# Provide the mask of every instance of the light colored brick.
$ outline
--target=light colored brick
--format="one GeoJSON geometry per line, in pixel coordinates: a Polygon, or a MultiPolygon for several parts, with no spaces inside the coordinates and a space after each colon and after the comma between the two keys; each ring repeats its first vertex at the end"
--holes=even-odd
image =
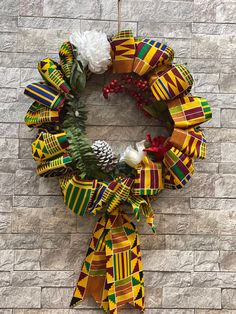
{"type": "Polygon", "coordinates": [[[13,264],[13,253],[15,253],[11,250],[1,250],[0,253],[1,253],[0,258],[0,271],[8,271],[12,270],[13,264]]]}
{"type": "Polygon", "coordinates": [[[224,93],[228,92],[229,93],[235,93],[236,91],[236,85],[235,83],[236,75],[235,75],[231,73],[229,74],[222,74],[221,73],[219,82],[220,92],[224,93]]]}
{"type": "Polygon", "coordinates": [[[220,269],[223,271],[236,271],[236,251],[232,251],[230,252],[226,251],[222,251],[221,253],[220,251],[220,269]]]}
{"type": "Polygon", "coordinates": [[[202,233],[194,235],[166,235],[165,238],[165,248],[171,250],[195,250],[197,251],[202,250],[206,251],[219,249],[219,240],[218,236],[214,235],[206,234],[208,235],[202,235],[202,233]]]}
{"type": "Polygon", "coordinates": [[[205,1],[203,0],[198,0],[194,1],[194,21],[197,22],[215,22],[216,18],[216,9],[217,1],[213,1],[209,0],[205,1]]]}
{"type": "Polygon", "coordinates": [[[47,287],[47,286],[51,287],[55,286],[64,287],[74,286],[75,282],[73,272],[59,271],[15,271],[12,275],[12,284],[15,286],[28,287],[36,287],[40,286],[47,287]]]}
{"type": "Polygon", "coordinates": [[[0,288],[1,299],[0,300],[0,307],[3,308],[40,308],[40,295],[41,293],[40,288],[30,287],[2,287],[4,288],[0,288]],[[14,301],[13,303],[12,297],[14,294],[14,301]]]}
{"type": "Polygon", "coordinates": [[[159,288],[166,287],[186,287],[191,285],[191,276],[190,272],[144,272],[145,282],[145,286],[150,288],[155,287],[161,287],[159,288]]]}
{"type": "Polygon", "coordinates": [[[221,23],[236,23],[236,20],[234,12],[236,11],[236,5],[232,0],[232,2],[225,0],[227,1],[222,1],[217,5],[216,10],[216,22],[221,23]]]}
{"type": "Polygon", "coordinates": [[[221,123],[222,127],[229,127],[236,128],[236,110],[234,109],[222,109],[221,114],[221,123]]]}
{"type": "Polygon", "coordinates": [[[234,210],[236,207],[236,200],[234,199],[228,199],[206,198],[208,199],[202,198],[191,198],[190,204],[191,204],[190,208],[197,209],[216,210],[234,210]]]}
{"type": "Polygon", "coordinates": [[[225,162],[236,162],[236,144],[234,143],[222,143],[221,146],[222,161],[225,162]]]}
{"type": "Polygon", "coordinates": [[[121,16],[122,20],[135,21],[142,21],[151,20],[163,22],[166,22],[166,20],[170,20],[174,22],[179,22],[182,18],[185,22],[192,21],[193,13],[192,8],[194,3],[182,1],[182,2],[174,1],[176,2],[162,2],[150,1],[132,0],[128,0],[123,3],[122,8],[122,14],[121,16]]]}
{"type": "Polygon", "coordinates": [[[223,289],[222,292],[222,307],[226,309],[236,309],[236,289],[223,289]]]}
{"type": "Polygon", "coordinates": [[[232,58],[232,55],[235,53],[236,49],[236,40],[234,35],[222,35],[214,36],[216,35],[197,34],[193,34],[192,39],[192,57],[195,58],[201,58],[202,55],[205,58],[212,58],[214,59],[223,57],[226,58],[232,58]],[[224,45],[222,45],[222,40],[224,43],[224,45]]]}
{"type": "Polygon", "coordinates": [[[11,231],[11,213],[7,213],[7,212],[5,213],[0,213],[0,233],[10,233],[11,231]]]}
{"type": "Polygon", "coordinates": [[[144,270],[149,271],[191,271],[193,268],[193,252],[189,251],[178,251],[164,250],[148,251],[144,250],[142,251],[143,261],[143,266],[144,270]]]}
{"type": "Polygon", "coordinates": [[[3,195],[11,195],[13,194],[14,184],[15,177],[14,173],[9,173],[1,172],[0,175],[0,194],[3,195]]]}
{"type": "Polygon", "coordinates": [[[207,92],[219,92],[219,74],[198,73],[197,73],[194,76],[194,90],[196,93],[207,92]]]}
{"type": "Polygon", "coordinates": [[[236,185],[236,176],[234,175],[226,175],[222,174],[222,175],[217,177],[216,179],[215,186],[215,196],[218,197],[223,197],[235,198],[236,196],[235,183],[236,185]]]}
{"type": "Polygon", "coordinates": [[[16,172],[15,189],[14,187],[15,194],[22,195],[32,195],[36,194],[37,195],[39,191],[39,182],[37,174],[36,175],[35,171],[27,170],[18,170],[16,172]]]}
{"type": "Polygon", "coordinates": [[[43,13],[43,0],[33,0],[35,1],[27,0],[20,0],[20,15],[29,16],[36,16],[40,15],[40,17],[43,13]]]}
{"type": "Polygon", "coordinates": [[[10,68],[2,68],[1,66],[0,71],[0,87],[5,87],[16,88],[19,86],[20,74],[20,69],[10,68]]]}
{"type": "Polygon", "coordinates": [[[15,250],[14,263],[14,270],[39,270],[40,268],[40,257],[41,253],[40,250],[27,250],[21,249],[23,250],[15,250]]]}
{"type": "Polygon", "coordinates": [[[235,278],[236,280],[236,274],[234,273],[228,272],[216,272],[212,271],[210,272],[197,272],[193,273],[192,278],[192,282],[193,286],[199,287],[218,288],[234,288],[236,287],[236,283],[235,278]]]}
{"type": "Polygon", "coordinates": [[[194,270],[197,271],[215,271],[219,270],[219,252],[217,251],[198,251],[194,253],[194,270]]]}
{"type": "Polygon", "coordinates": [[[214,309],[221,308],[221,289],[215,288],[210,289],[204,288],[191,287],[185,288],[175,288],[165,287],[163,290],[163,306],[168,308],[207,308],[214,309]]]}
{"type": "Polygon", "coordinates": [[[138,25],[138,34],[144,38],[154,37],[159,39],[160,41],[160,38],[191,38],[191,27],[190,23],[174,23],[174,24],[166,22],[160,22],[162,23],[155,22],[151,23],[147,21],[143,21],[145,22],[139,22],[138,25]]]}
{"type": "MultiPolygon", "coordinates": [[[[0,287],[4,287],[5,285],[5,287],[10,285],[11,279],[10,272],[6,272],[0,271],[0,287]]],[[[1,314],[1,310],[0,309],[0,314],[1,314]]]]}
{"type": "Polygon", "coordinates": [[[99,2],[94,0],[92,0],[86,3],[86,6],[82,0],[77,1],[75,0],[69,2],[71,3],[66,3],[61,0],[57,1],[53,1],[47,0],[44,3],[43,15],[45,16],[64,17],[76,18],[99,19],[101,16],[99,2]]]}
{"type": "MultiPolygon", "coordinates": [[[[105,32],[106,34],[111,35],[116,33],[118,28],[118,23],[117,21],[113,21],[93,20],[81,20],[81,30],[82,32],[95,29],[99,31],[105,32]]],[[[136,35],[137,31],[137,23],[133,22],[122,22],[121,24],[121,28],[124,29],[129,29],[133,31],[134,35],[136,35]]]]}

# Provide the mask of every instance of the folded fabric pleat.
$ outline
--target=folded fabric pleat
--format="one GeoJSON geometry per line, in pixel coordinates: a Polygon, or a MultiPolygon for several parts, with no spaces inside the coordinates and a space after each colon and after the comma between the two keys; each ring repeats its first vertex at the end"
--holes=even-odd
{"type": "Polygon", "coordinates": [[[28,85],[25,89],[24,94],[32,98],[36,101],[52,110],[56,110],[60,111],[60,110],[64,104],[65,98],[61,93],[54,88],[45,84],[46,83],[33,83],[28,85]]]}
{"type": "Polygon", "coordinates": [[[77,178],[75,174],[68,181],[64,187],[63,191],[65,204],[74,212],[80,216],[84,216],[85,215],[87,211],[97,184],[97,180],[83,180],[79,178],[77,178]]]}
{"type": "Polygon", "coordinates": [[[74,61],[73,49],[73,45],[69,42],[64,42],[61,47],[59,51],[60,63],[62,70],[66,78],[69,79],[71,74],[72,68],[74,61]]]}
{"type": "Polygon", "coordinates": [[[69,145],[69,143],[65,132],[60,133],[56,134],[51,134],[48,132],[41,132],[34,142],[32,144],[32,154],[33,158],[37,161],[41,161],[49,159],[65,152],[66,149],[69,145]]]}
{"type": "Polygon", "coordinates": [[[59,157],[49,161],[45,161],[40,164],[37,168],[37,174],[39,174],[41,176],[47,177],[51,177],[60,176],[67,173],[73,160],[71,156],[70,155],[66,153],[59,157]]]}
{"type": "Polygon", "coordinates": [[[56,88],[56,89],[65,93],[69,93],[71,89],[70,87],[65,80],[62,73],[59,68],[58,64],[51,59],[50,58],[46,58],[39,62],[38,67],[38,69],[41,75],[45,81],[49,83],[56,88]]]}
{"type": "Polygon", "coordinates": [[[49,124],[52,123],[57,124],[59,121],[59,112],[56,110],[52,110],[39,103],[35,101],[30,107],[27,112],[24,120],[27,126],[30,127],[39,127],[45,124],[49,124]]]}
{"type": "Polygon", "coordinates": [[[165,188],[174,189],[179,189],[185,186],[186,184],[191,178],[194,172],[194,168],[192,158],[191,158],[184,154],[176,148],[172,147],[165,155],[163,161],[166,167],[165,182],[165,188]]]}
{"type": "Polygon", "coordinates": [[[158,101],[165,100],[170,100],[175,98],[181,95],[187,94],[191,89],[193,82],[192,76],[187,68],[183,65],[175,64],[171,66],[163,67],[163,71],[161,70],[151,77],[149,82],[151,90],[153,94],[158,101]]]}
{"type": "Polygon", "coordinates": [[[169,140],[169,141],[172,145],[180,150],[186,155],[190,157],[204,159],[206,158],[206,141],[205,136],[203,132],[200,128],[192,128],[184,130],[185,129],[174,128],[173,132],[169,140]]]}
{"type": "Polygon", "coordinates": [[[147,74],[150,70],[154,69],[154,68],[164,64],[170,64],[174,57],[174,53],[173,49],[162,43],[155,41],[151,39],[144,39],[144,40],[138,43],[137,45],[136,52],[136,56],[134,62],[133,71],[141,76],[147,74]]]}
{"type": "Polygon", "coordinates": [[[113,56],[113,72],[116,73],[128,73],[132,72],[135,54],[135,40],[132,31],[128,30],[127,30],[119,32],[116,36],[112,37],[111,45],[113,56]]]}
{"type": "Polygon", "coordinates": [[[167,103],[168,108],[175,125],[175,127],[184,129],[192,126],[196,126],[202,123],[211,119],[212,115],[211,109],[206,99],[200,97],[190,96],[183,96],[185,97],[180,97],[168,102],[167,103]]]}
{"type": "Polygon", "coordinates": [[[149,157],[145,156],[141,163],[137,166],[137,170],[136,168],[137,173],[135,177],[134,184],[132,189],[132,193],[136,195],[154,195],[159,193],[163,188],[162,167],[162,166],[161,162],[153,162],[149,157]]]}

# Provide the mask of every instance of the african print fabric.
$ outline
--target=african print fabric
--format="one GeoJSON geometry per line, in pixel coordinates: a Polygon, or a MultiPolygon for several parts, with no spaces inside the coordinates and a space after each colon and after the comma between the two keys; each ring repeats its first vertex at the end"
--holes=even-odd
{"type": "Polygon", "coordinates": [[[163,161],[166,167],[167,172],[165,176],[165,187],[173,189],[179,189],[183,187],[191,178],[193,174],[194,170],[192,159],[184,154],[176,148],[172,147],[165,155],[163,161]]]}
{"type": "Polygon", "coordinates": [[[69,145],[65,132],[56,134],[51,134],[47,132],[41,132],[34,142],[32,144],[32,154],[33,158],[37,161],[41,161],[49,159],[58,155],[65,152],[66,149],[69,145]]]}
{"type": "Polygon", "coordinates": [[[184,130],[185,129],[174,128],[173,132],[169,140],[169,141],[172,145],[180,150],[186,155],[190,157],[204,159],[206,158],[206,141],[205,136],[203,132],[200,128],[192,128],[184,130]]]}
{"type": "Polygon", "coordinates": [[[144,40],[137,44],[136,55],[134,62],[133,71],[141,76],[147,73],[151,70],[158,66],[165,64],[170,64],[173,59],[174,55],[174,51],[171,48],[164,44],[150,39],[144,39],[144,40]]]}
{"type": "Polygon", "coordinates": [[[65,204],[74,212],[80,216],[84,216],[86,212],[94,192],[97,185],[97,180],[82,180],[78,178],[74,175],[71,179],[69,179],[65,186],[63,191],[65,204]]]}
{"type": "Polygon", "coordinates": [[[135,54],[135,40],[131,31],[122,31],[117,34],[117,35],[113,37],[111,43],[111,47],[113,51],[113,72],[116,73],[128,73],[132,72],[135,54]]]}
{"type": "Polygon", "coordinates": [[[162,168],[162,164],[159,162],[154,162],[150,160],[147,156],[145,156],[141,163],[137,166],[137,174],[134,181],[134,185],[132,189],[132,192],[136,195],[153,195],[158,194],[163,187],[162,168]]]}
{"type": "Polygon", "coordinates": [[[212,118],[212,114],[211,109],[208,103],[204,98],[189,96],[185,96],[172,100],[167,103],[170,113],[175,125],[175,127],[180,128],[184,128],[184,129],[189,127],[198,125],[212,118]]]}
{"type": "Polygon", "coordinates": [[[187,94],[191,89],[193,83],[193,79],[190,73],[187,68],[183,65],[179,65],[175,64],[170,67],[171,68],[167,67],[167,70],[157,76],[153,82],[153,76],[150,80],[151,88],[153,94],[158,101],[165,100],[170,100],[174,98],[183,94],[187,94]]]}
{"type": "Polygon", "coordinates": [[[71,74],[73,63],[74,63],[73,48],[72,44],[69,42],[64,42],[59,51],[60,63],[62,70],[67,79],[69,79],[71,74]]]}
{"type": "Polygon", "coordinates": [[[54,159],[50,161],[43,161],[37,168],[37,174],[39,174],[41,176],[47,177],[51,177],[60,176],[67,173],[70,169],[70,164],[71,164],[73,160],[71,156],[70,155],[66,153],[67,154],[64,154],[60,157],[54,159]]]}
{"type": "Polygon", "coordinates": [[[96,302],[100,304],[105,313],[117,314],[119,309],[121,309],[124,305],[129,304],[144,312],[144,283],[139,238],[137,230],[134,224],[130,222],[128,217],[118,209],[109,214],[106,213],[99,219],[95,227],[86,257],[82,267],[81,273],[71,303],[72,308],[87,297],[92,296],[96,302]]]}
{"type": "Polygon", "coordinates": [[[45,124],[49,124],[52,123],[57,124],[59,121],[59,112],[56,110],[52,110],[48,108],[37,102],[34,102],[30,107],[27,112],[24,120],[27,126],[30,127],[39,127],[45,124]]]}
{"type": "Polygon", "coordinates": [[[43,60],[38,64],[38,69],[43,78],[44,79],[58,90],[63,92],[68,94],[71,88],[70,87],[64,79],[63,76],[62,72],[59,69],[59,68],[58,64],[51,59],[49,58],[47,58],[43,60]]]}
{"type": "Polygon", "coordinates": [[[52,87],[47,85],[44,83],[35,83],[28,85],[25,89],[24,94],[32,98],[39,103],[51,109],[52,110],[56,110],[60,111],[60,110],[64,104],[65,98],[62,94],[52,87]]]}

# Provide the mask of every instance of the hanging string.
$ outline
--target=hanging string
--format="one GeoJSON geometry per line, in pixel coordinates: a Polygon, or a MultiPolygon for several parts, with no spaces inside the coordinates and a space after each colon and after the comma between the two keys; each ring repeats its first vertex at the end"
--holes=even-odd
{"type": "Polygon", "coordinates": [[[118,32],[120,32],[121,26],[121,0],[118,0],[118,32]]]}

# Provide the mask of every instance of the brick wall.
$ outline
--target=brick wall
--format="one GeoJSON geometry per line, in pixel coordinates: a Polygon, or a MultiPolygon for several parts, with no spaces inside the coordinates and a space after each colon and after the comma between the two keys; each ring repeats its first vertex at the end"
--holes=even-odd
{"type": "MultiPolygon", "coordinates": [[[[123,0],[122,12],[123,28],[130,28],[141,36],[157,38],[166,42],[175,49],[176,61],[186,63],[195,77],[194,93],[205,97],[212,103],[214,119],[205,125],[208,142],[208,155],[207,160],[196,163],[196,174],[187,188],[179,191],[165,191],[154,205],[158,223],[158,234],[152,236],[146,225],[140,223],[141,240],[146,283],[146,314],[236,314],[236,187],[236,145],[236,77],[235,73],[236,39],[236,2],[232,0],[188,0],[184,1],[159,0],[123,0]]],[[[45,314],[100,313],[92,301],[84,302],[78,310],[68,310],[68,306],[95,220],[91,218],[77,219],[63,204],[57,181],[37,177],[34,170],[35,165],[31,158],[30,145],[34,134],[25,127],[22,121],[30,102],[22,93],[25,85],[39,78],[36,68],[38,60],[48,56],[57,57],[58,48],[72,31],[98,29],[111,34],[117,31],[117,0],[43,0],[0,0],[0,7],[0,112],[0,270],[0,314],[45,314]]],[[[149,130],[153,131],[156,127],[139,113],[134,111],[127,98],[112,98],[107,102],[101,98],[101,88],[104,78],[100,77],[91,81],[84,97],[90,111],[88,133],[91,138],[108,139],[117,150],[122,150],[128,144],[142,139],[149,130]]]]}

